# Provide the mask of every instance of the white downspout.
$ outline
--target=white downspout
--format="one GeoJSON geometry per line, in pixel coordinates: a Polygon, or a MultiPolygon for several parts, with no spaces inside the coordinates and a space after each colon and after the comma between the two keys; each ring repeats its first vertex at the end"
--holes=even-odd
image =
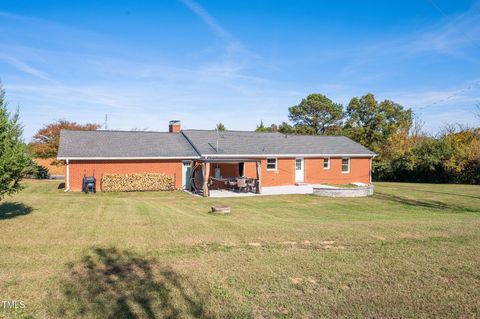
{"type": "Polygon", "coordinates": [[[370,160],[370,186],[372,183],[372,167],[373,157],[371,157],[370,160]]]}
{"type": "Polygon", "coordinates": [[[67,158],[66,163],[66,185],[65,192],[69,192],[70,188],[70,182],[69,165],[69,161],[67,158]]]}

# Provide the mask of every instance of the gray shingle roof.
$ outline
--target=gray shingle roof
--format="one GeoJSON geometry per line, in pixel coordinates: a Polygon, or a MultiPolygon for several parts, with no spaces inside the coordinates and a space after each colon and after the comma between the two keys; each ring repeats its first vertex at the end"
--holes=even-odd
{"type": "Polygon", "coordinates": [[[199,156],[182,134],[157,132],[113,131],[76,131],[62,130],[60,136],[60,142],[58,154],[58,158],[62,159],[71,158],[141,158],[176,157],[189,158],[199,156]]]}
{"type": "Polygon", "coordinates": [[[267,133],[236,131],[225,131],[219,133],[218,153],[216,149],[217,133],[215,130],[182,130],[183,134],[188,138],[202,156],[207,155],[213,156],[217,155],[221,156],[232,155],[359,155],[372,156],[374,153],[357,143],[344,136],[315,136],[287,135],[279,133],[267,133]]]}
{"type": "Polygon", "coordinates": [[[230,131],[220,132],[218,140],[218,153],[216,149],[217,134],[216,130],[183,130],[181,134],[158,132],[112,131],[77,131],[61,130],[60,143],[58,154],[58,159],[94,158],[194,158],[200,155],[212,157],[225,157],[230,155],[289,156],[327,155],[334,156],[348,155],[353,156],[372,156],[374,153],[346,137],[340,136],[313,136],[287,135],[279,133],[265,133],[241,131],[230,131]]]}

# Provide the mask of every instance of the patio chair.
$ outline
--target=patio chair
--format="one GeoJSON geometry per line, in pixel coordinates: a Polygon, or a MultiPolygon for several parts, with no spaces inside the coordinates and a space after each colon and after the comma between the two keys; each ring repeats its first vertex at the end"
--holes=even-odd
{"type": "Polygon", "coordinates": [[[251,192],[253,192],[253,190],[255,186],[255,184],[256,184],[254,179],[248,178],[246,181],[247,186],[247,190],[251,192]]]}
{"type": "Polygon", "coordinates": [[[237,181],[237,188],[238,188],[240,192],[244,191],[247,187],[246,179],[242,178],[238,178],[237,181]]]}
{"type": "Polygon", "coordinates": [[[228,180],[228,185],[232,191],[234,190],[237,184],[238,183],[234,180],[228,180]]]}

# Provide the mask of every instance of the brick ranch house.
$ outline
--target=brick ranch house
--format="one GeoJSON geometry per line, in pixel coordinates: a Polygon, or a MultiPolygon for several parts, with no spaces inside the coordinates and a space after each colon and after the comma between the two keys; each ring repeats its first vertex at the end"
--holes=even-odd
{"type": "MultiPolygon", "coordinates": [[[[243,176],[255,179],[258,183],[257,193],[263,187],[302,184],[347,184],[357,182],[370,184],[372,158],[376,155],[361,145],[344,136],[317,136],[287,135],[280,133],[266,133],[239,131],[196,130],[192,129],[182,130],[179,121],[169,121],[169,132],[120,131],[74,131],[62,130],[60,137],[60,144],[57,158],[66,162],[65,171],[66,191],[80,191],[82,187],[82,180],[85,175],[94,176],[98,182],[104,174],[160,173],[174,176],[176,189],[190,189],[193,166],[201,166],[203,176],[206,184],[214,179],[243,176]]],[[[208,197],[208,184],[202,189],[208,197]]],[[[97,183],[97,188],[101,191],[101,182],[97,183]]]]}

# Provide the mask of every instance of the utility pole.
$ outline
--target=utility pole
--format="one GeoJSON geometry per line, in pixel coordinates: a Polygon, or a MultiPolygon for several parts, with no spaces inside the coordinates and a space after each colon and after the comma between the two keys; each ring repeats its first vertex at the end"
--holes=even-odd
{"type": "Polygon", "coordinates": [[[108,130],[108,116],[109,115],[105,114],[105,118],[104,127],[105,130],[108,130]]]}

